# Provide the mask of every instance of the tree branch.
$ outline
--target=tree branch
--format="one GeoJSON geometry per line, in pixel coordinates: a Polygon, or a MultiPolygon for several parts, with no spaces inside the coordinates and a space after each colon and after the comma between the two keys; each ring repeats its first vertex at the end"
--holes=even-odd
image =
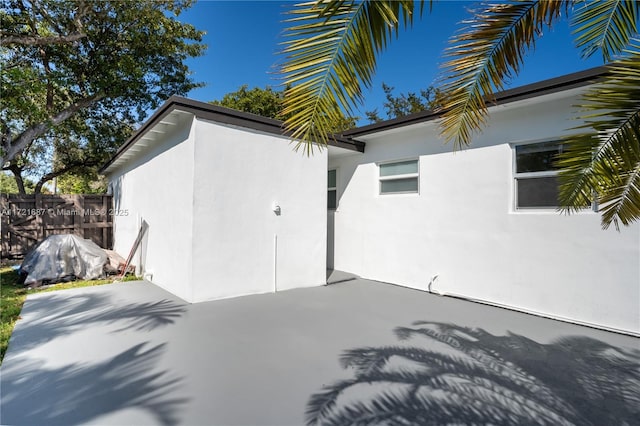
{"type": "Polygon", "coordinates": [[[61,168],[48,173],[42,176],[36,184],[34,188],[34,193],[37,194],[41,193],[42,188],[46,182],[51,180],[56,177],[60,176],[73,170],[77,168],[84,167],[89,167],[97,165],[99,163],[96,161],[76,161],[78,162],[73,162],[66,165],[61,168]]]}
{"type": "Polygon", "coordinates": [[[18,189],[19,194],[24,195],[26,194],[26,192],[24,184],[24,180],[22,176],[22,168],[14,164],[12,164],[7,167],[2,169],[5,170],[11,171],[14,176],[15,181],[18,189]]]}
{"type": "MultiPolygon", "coordinates": [[[[37,34],[37,23],[30,19],[33,32],[32,34],[17,34],[0,30],[0,46],[11,45],[21,45],[40,46],[54,44],[62,44],[74,42],[88,36],[83,32],[84,26],[81,19],[88,14],[90,9],[85,0],[77,0],[77,8],[73,18],[73,24],[76,30],[66,35],[62,35],[63,31],[56,22],[49,14],[45,8],[41,6],[39,2],[33,0],[31,5],[32,9],[40,14],[43,20],[50,24],[59,35],[55,36],[41,36],[37,34]]],[[[34,17],[24,3],[20,3],[19,8],[28,16],[34,17]]]]}
{"type": "Polygon", "coordinates": [[[0,46],[13,45],[23,45],[40,46],[54,44],[63,44],[73,42],[81,39],[87,36],[85,33],[76,32],[62,36],[49,36],[45,37],[29,35],[10,35],[4,31],[0,31],[0,46]]]}
{"type": "Polygon", "coordinates": [[[0,165],[3,165],[7,162],[12,160],[17,155],[31,142],[35,139],[43,135],[53,127],[65,121],[79,111],[92,105],[106,96],[102,93],[87,97],[77,101],[56,114],[51,116],[49,120],[35,124],[24,130],[21,134],[14,138],[9,137],[3,140],[2,152],[0,152],[0,165]]]}

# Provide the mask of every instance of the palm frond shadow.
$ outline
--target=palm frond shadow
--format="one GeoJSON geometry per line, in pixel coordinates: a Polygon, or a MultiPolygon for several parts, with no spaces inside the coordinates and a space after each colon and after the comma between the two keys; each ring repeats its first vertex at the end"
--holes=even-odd
{"type": "Polygon", "coordinates": [[[159,425],[178,425],[180,412],[189,400],[175,396],[182,385],[182,380],[171,376],[167,370],[158,370],[157,365],[166,349],[166,344],[149,347],[147,343],[140,343],[103,362],[91,364],[73,364],[55,368],[47,368],[39,361],[29,359],[22,363],[14,363],[3,371],[2,424],[43,425],[59,425],[82,424],[96,420],[101,416],[127,409],[141,410],[152,416],[159,425]]]}
{"type": "Polygon", "coordinates": [[[25,306],[22,316],[31,315],[31,319],[15,329],[11,345],[19,345],[23,350],[42,344],[78,329],[87,327],[98,323],[115,325],[114,333],[128,330],[149,331],[174,324],[186,311],[185,304],[169,299],[165,299],[149,302],[134,302],[123,304],[106,294],[93,293],[70,296],[53,294],[47,297],[29,300],[25,306]]]}
{"type": "Polygon", "coordinates": [[[394,334],[406,344],[394,346],[357,348],[344,352],[340,359],[342,367],[354,370],[354,378],[336,382],[310,397],[306,413],[308,425],[360,425],[383,424],[401,425],[484,424],[506,425],[521,424],[568,425],[636,424],[640,414],[640,352],[617,348],[593,338],[581,336],[564,337],[549,344],[542,344],[523,336],[510,333],[505,336],[496,336],[478,328],[473,329],[444,323],[419,321],[411,327],[397,327],[394,334]]]}

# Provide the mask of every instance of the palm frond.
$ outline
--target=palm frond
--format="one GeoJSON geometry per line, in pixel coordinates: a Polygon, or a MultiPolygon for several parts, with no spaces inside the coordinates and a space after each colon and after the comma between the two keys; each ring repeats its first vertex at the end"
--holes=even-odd
{"type": "Polygon", "coordinates": [[[285,92],[283,116],[288,116],[285,125],[299,141],[297,148],[303,144],[307,153],[313,152],[313,143],[327,144],[332,123],[341,117],[341,110],[349,112],[363,99],[362,87],[370,87],[375,69],[377,55],[385,49],[392,36],[397,35],[400,26],[411,26],[414,13],[414,0],[390,1],[318,0],[297,4],[289,13],[292,17],[286,21],[291,25],[284,33],[283,52],[288,56],[280,71],[284,76],[284,84],[290,86],[285,92]]]}
{"type": "Polygon", "coordinates": [[[571,24],[575,28],[573,33],[577,35],[576,42],[577,47],[581,49],[583,57],[588,57],[597,51],[601,51],[605,61],[609,62],[623,51],[633,37],[638,34],[638,21],[640,17],[640,2],[624,0],[601,0],[595,1],[591,0],[584,2],[576,12],[571,24]]]}
{"type": "Polygon", "coordinates": [[[526,51],[535,46],[535,41],[542,31],[560,17],[570,3],[566,1],[523,1],[507,4],[491,5],[474,15],[472,19],[462,22],[466,25],[463,31],[451,39],[452,46],[446,48],[444,56],[448,59],[443,66],[441,81],[445,97],[441,126],[443,136],[448,143],[453,140],[455,149],[468,145],[474,132],[478,132],[486,120],[487,110],[485,97],[491,95],[494,91],[503,89],[505,80],[517,74],[521,68],[526,51]]]}
{"type": "Polygon", "coordinates": [[[586,123],[576,128],[584,131],[576,136],[567,137],[567,149],[559,156],[558,164],[561,168],[559,200],[563,211],[570,213],[581,209],[595,197],[602,214],[602,227],[606,229],[613,223],[618,230],[621,222],[625,226],[640,219],[640,41],[634,39],[630,48],[625,51],[626,56],[609,66],[610,72],[604,80],[596,85],[583,96],[585,115],[579,117],[586,123]]]}

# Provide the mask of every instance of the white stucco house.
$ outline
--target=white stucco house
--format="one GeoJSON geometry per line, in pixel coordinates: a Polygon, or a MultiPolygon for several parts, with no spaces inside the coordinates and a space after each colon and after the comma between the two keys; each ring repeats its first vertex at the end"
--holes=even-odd
{"type": "Polygon", "coordinates": [[[488,125],[466,150],[455,152],[439,138],[438,115],[428,111],[351,130],[335,138],[327,149],[308,157],[296,152],[280,122],[178,97],[170,98],[119,150],[103,169],[110,181],[115,203],[114,238],[116,251],[128,253],[142,219],[150,225],[138,262],[151,281],[190,302],[325,284],[326,268],[349,272],[365,278],[447,295],[462,297],[526,312],[632,334],[640,335],[640,226],[636,224],[620,230],[602,230],[596,206],[568,216],[556,212],[556,178],[550,160],[562,147],[558,139],[572,131],[580,94],[605,71],[597,68],[501,92],[490,110],[488,125]]]}
{"type": "MultiPolygon", "coordinates": [[[[102,170],[109,178],[114,198],[114,249],[121,253],[128,253],[143,219],[149,226],[137,263],[153,282],[189,302],[194,302],[308,286],[323,285],[326,281],[326,198],[327,150],[308,157],[295,152],[279,121],[173,96],[136,132],[102,170]]],[[[365,144],[338,138],[329,151],[362,151],[365,144]]]]}

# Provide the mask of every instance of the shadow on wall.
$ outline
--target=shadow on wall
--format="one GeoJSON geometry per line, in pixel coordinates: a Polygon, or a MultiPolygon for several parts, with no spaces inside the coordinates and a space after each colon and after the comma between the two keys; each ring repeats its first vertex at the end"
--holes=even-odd
{"type": "Polygon", "coordinates": [[[144,218],[141,218],[141,223],[138,232],[140,232],[140,227],[146,224],[147,228],[143,236],[139,246],[138,250],[134,259],[137,258],[136,267],[136,274],[139,276],[144,276],[147,271],[146,268],[146,263],[149,237],[152,230],[151,228],[144,218]]]}
{"type": "MultiPolygon", "coordinates": [[[[114,215],[120,214],[116,212],[126,211],[125,216],[134,215],[134,211],[129,211],[129,209],[122,205],[123,191],[122,184],[123,176],[121,175],[115,179],[110,181],[109,186],[109,192],[112,196],[113,209],[114,215]]],[[[145,272],[146,258],[149,234],[147,230],[134,257],[131,262],[136,266],[136,274],[141,275],[145,272]]],[[[135,228],[132,231],[133,239],[137,236],[141,226],[145,219],[143,218],[139,218],[139,223],[134,223],[135,228]]],[[[114,240],[113,244],[115,248],[115,240],[119,223],[113,216],[112,231],[114,240]]],[[[131,245],[133,245],[135,240],[126,243],[131,244],[126,250],[130,250],[131,245]]],[[[130,252],[125,253],[119,253],[126,258],[130,252]]]]}
{"type": "MultiPolygon", "coordinates": [[[[109,177],[106,178],[109,179],[108,190],[108,194],[112,195],[112,213],[118,211],[122,210],[122,176],[119,176],[117,179],[113,180],[109,177]]],[[[112,227],[112,249],[115,249],[116,237],[117,233],[118,223],[114,215],[111,219],[112,227]]]]}
{"type": "Polygon", "coordinates": [[[70,333],[76,330],[91,327],[97,323],[112,324],[117,327],[113,332],[119,332],[132,329],[147,332],[163,326],[171,325],[186,312],[185,305],[168,299],[153,302],[137,303],[130,303],[122,306],[117,303],[107,294],[95,293],[72,296],[61,296],[55,294],[29,300],[23,316],[30,315],[31,318],[15,330],[11,342],[11,351],[21,351],[40,345],[56,338],[70,333]]]}
{"type": "MultiPolygon", "coordinates": [[[[327,253],[326,266],[327,270],[333,270],[334,268],[335,239],[335,211],[328,210],[327,217],[327,253]]],[[[327,272],[327,279],[329,278],[327,272]]]]}
{"type": "Polygon", "coordinates": [[[30,359],[29,364],[13,362],[12,367],[3,369],[2,384],[2,424],[39,425],[67,425],[84,423],[103,415],[126,409],[140,409],[153,416],[158,423],[164,425],[173,425],[179,423],[178,409],[188,400],[168,397],[180,387],[180,380],[168,377],[167,372],[154,371],[154,368],[165,349],[165,345],[159,345],[145,350],[146,343],[141,343],[102,363],[88,365],[74,364],[55,369],[42,368],[41,363],[30,359]]]}
{"type": "Polygon", "coordinates": [[[564,337],[550,344],[541,344],[520,335],[495,336],[481,329],[472,329],[448,324],[419,321],[413,324],[414,328],[400,327],[395,330],[396,336],[407,344],[398,346],[361,348],[345,351],[340,360],[344,368],[354,368],[354,378],[336,382],[311,397],[306,412],[308,425],[377,424],[475,424],[608,425],[637,424],[640,414],[640,351],[623,350],[592,338],[580,336],[564,337]]]}
{"type": "Polygon", "coordinates": [[[114,180],[110,180],[108,189],[108,193],[112,194],[113,209],[117,211],[122,210],[121,206],[122,196],[122,176],[118,176],[118,178],[114,180]]]}

